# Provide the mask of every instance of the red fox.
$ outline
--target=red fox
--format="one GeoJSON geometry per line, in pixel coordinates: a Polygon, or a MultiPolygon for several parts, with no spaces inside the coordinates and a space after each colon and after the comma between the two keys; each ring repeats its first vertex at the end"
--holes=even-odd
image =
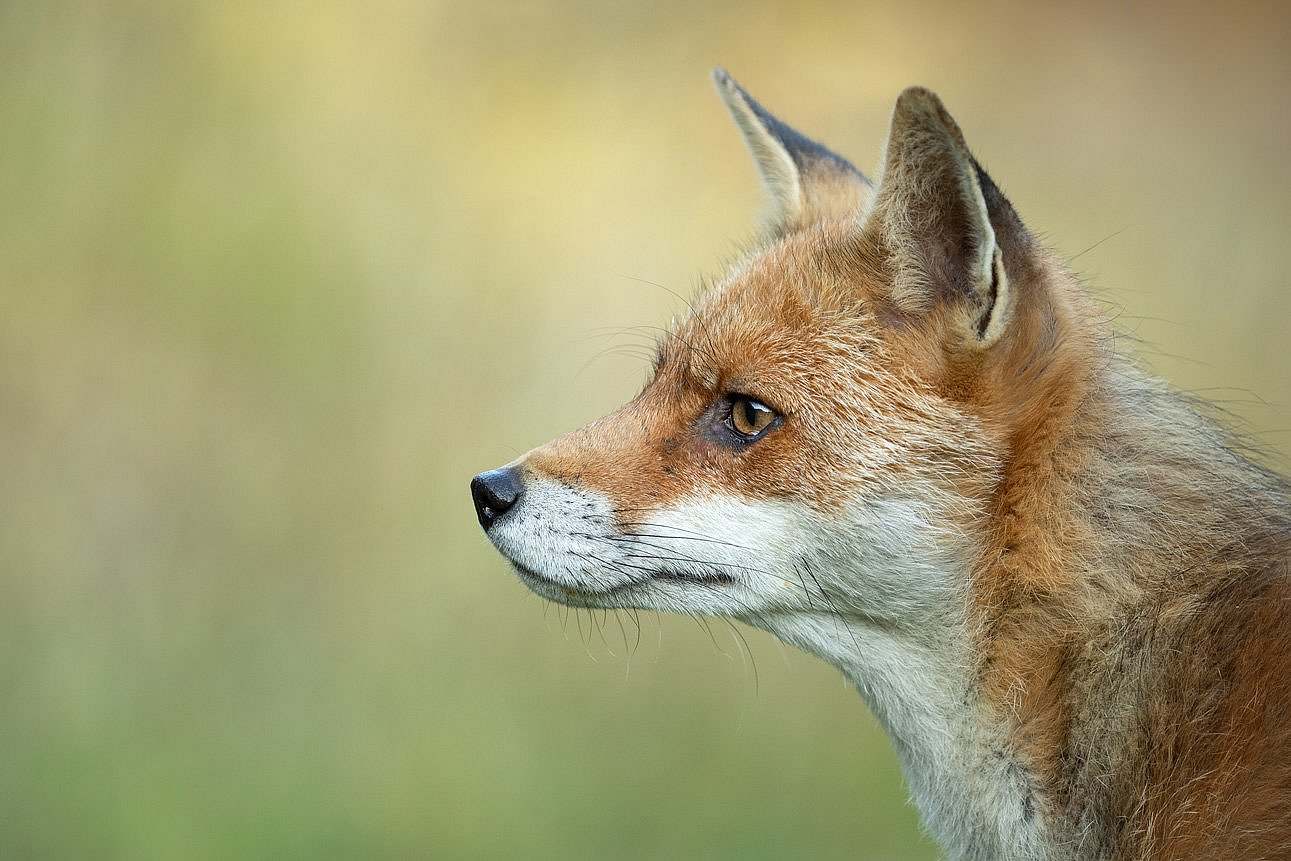
{"type": "Polygon", "coordinates": [[[662,339],[651,383],[624,407],[471,482],[479,522],[525,584],[547,599],[578,607],[651,609],[733,617],[831,662],[855,684],[892,739],[925,826],[953,859],[1291,859],[1291,492],[1189,399],[1171,392],[1117,352],[1112,329],[1073,274],[1034,237],[970,152],[958,126],[932,91],[907,88],[896,102],[877,180],[774,117],[720,69],[714,81],[754,157],[774,207],[760,242],[662,339]]]}

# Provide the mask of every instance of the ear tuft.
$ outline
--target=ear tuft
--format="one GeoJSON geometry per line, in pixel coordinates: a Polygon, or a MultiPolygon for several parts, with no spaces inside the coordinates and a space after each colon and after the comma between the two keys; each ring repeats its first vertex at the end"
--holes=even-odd
{"type": "Polygon", "coordinates": [[[868,203],[872,190],[869,180],[845,159],[821,144],[808,138],[780,120],[755,101],[724,69],[716,68],[711,74],[717,90],[741,130],[772,200],[772,227],[775,232],[789,232],[832,217],[857,217],[868,203]]]}

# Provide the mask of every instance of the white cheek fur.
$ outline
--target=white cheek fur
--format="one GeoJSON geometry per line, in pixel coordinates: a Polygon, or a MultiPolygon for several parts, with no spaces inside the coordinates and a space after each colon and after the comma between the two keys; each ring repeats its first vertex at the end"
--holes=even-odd
{"type": "Polygon", "coordinates": [[[545,596],[575,603],[733,616],[766,628],[759,616],[797,612],[855,616],[891,626],[919,626],[961,603],[968,550],[964,538],[938,524],[946,519],[913,498],[867,499],[828,513],[791,500],[750,500],[722,494],[696,494],[630,522],[616,519],[613,506],[604,495],[540,477],[530,477],[522,502],[488,533],[498,549],[526,574],[525,583],[560,587],[539,589],[545,596]]]}

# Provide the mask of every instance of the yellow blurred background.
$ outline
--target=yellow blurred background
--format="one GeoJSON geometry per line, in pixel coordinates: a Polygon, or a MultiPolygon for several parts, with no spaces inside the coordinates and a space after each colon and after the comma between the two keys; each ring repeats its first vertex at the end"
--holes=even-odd
{"type": "Polygon", "coordinates": [[[516,581],[479,532],[466,492],[470,476],[614,407],[644,380],[643,342],[626,327],[660,324],[750,236],[761,196],[750,161],[706,74],[721,63],[782,118],[869,168],[875,164],[894,95],[912,82],[939,90],[980,158],[1034,229],[1046,235],[1145,342],[1148,362],[1179,387],[1222,400],[1284,471],[1291,452],[1287,236],[1291,234],[1291,18],[1285,5],[797,2],[161,2],[5,3],[0,8],[0,850],[2,858],[931,858],[888,746],[859,699],[830,668],[746,629],[679,618],[587,615],[546,606],[516,581]]]}

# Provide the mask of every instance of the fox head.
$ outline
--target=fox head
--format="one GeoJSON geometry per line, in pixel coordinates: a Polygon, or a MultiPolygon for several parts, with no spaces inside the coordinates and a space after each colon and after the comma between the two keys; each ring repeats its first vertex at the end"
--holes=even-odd
{"type": "Polygon", "coordinates": [[[992,549],[991,519],[1000,513],[998,487],[1030,435],[1043,432],[1043,417],[1074,395],[1070,372],[1067,299],[1048,287],[1051,264],[969,151],[958,127],[933,92],[911,87],[897,99],[879,177],[874,183],[843,158],[776,119],[720,69],[716,85],[743,134],[772,200],[771,216],[758,245],[703,297],[659,347],[652,381],[622,409],[473,479],[472,491],[480,524],[526,585],[548,599],[579,607],[652,609],[736,617],[844,666],[875,637],[918,640],[949,626],[963,631],[975,564],[992,549]]]}
{"type": "Polygon", "coordinates": [[[1230,449],[1225,435],[1120,356],[1077,280],[1029,234],[933,93],[909,88],[896,101],[877,182],[775,118],[719,70],[717,88],[742,130],[773,203],[762,239],[660,344],[652,381],[623,408],[472,481],[479,523],[529,587],[553,601],[590,608],[643,608],[738,618],[835,664],[854,682],[890,735],[928,830],[957,858],[1264,857],[1285,854],[1287,685],[1286,486],[1230,449]]]}

